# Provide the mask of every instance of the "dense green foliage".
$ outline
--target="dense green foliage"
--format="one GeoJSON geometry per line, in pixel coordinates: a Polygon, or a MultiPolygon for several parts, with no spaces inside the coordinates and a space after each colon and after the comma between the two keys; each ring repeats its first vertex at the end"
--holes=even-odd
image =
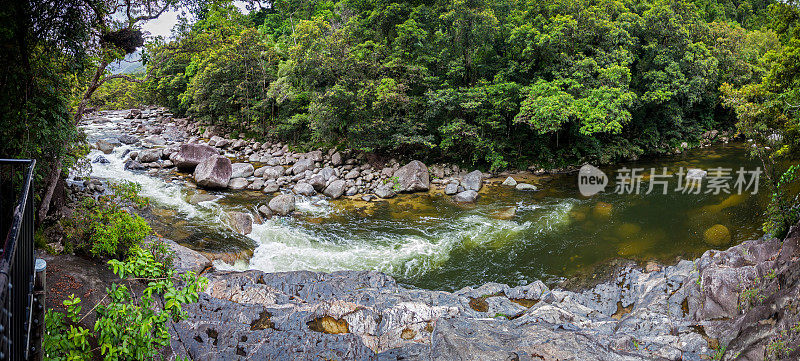
{"type": "Polygon", "coordinates": [[[86,54],[85,43],[88,39],[88,24],[80,20],[82,12],[87,5],[83,3],[58,0],[54,1],[25,1],[3,2],[0,8],[0,44],[3,49],[0,53],[0,137],[0,158],[35,158],[38,162],[35,181],[38,185],[55,164],[54,159],[61,157],[66,160],[60,164],[66,169],[85,153],[85,149],[73,145],[81,139],[70,114],[71,88],[77,83],[77,75],[82,73],[89,64],[86,54]]]}
{"type": "Polygon", "coordinates": [[[581,0],[577,1],[460,0],[428,2],[402,1],[332,1],[280,0],[271,7],[242,15],[234,6],[216,3],[205,7],[194,24],[186,22],[175,28],[176,39],[167,43],[157,42],[148,46],[148,100],[233,131],[311,144],[338,145],[364,150],[461,161],[498,169],[529,164],[560,165],[590,160],[605,162],[672,150],[710,128],[733,126],[731,112],[721,107],[718,87],[725,82],[740,86],[759,81],[766,71],[761,56],[780,44],[773,30],[760,29],[771,1],[718,2],[581,0]]]}
{"type": "Polygon", "coordinates": [[[797,1],[790,1],[769,7],[768,18],[780,41],[779,45],[770,49],[762,59],[768,66],[768,70],[759,82],[747,84],[732,84],[726,83],[721,86],[724,105],[734,110],[737,116],[737,129],[753,142],[752,153],[763,162],[772,196],[764,226],[765,233],[776,236],[783,236],[800,217],[800,202],[798,198],[797,165],[792,165],[800,156],[800,69],[800,9],[797,1]]]}
{"type": "Polygon", "coordinates": [[[108,301],[97,305],[95,309],[97,316],[93,332],[79,325],[81,318],[81,299],[72,295],[62,302],[68,311],[62,314],[49,309],[45,316],[46,331],[43,340],[43,348],[46,360],[90,360],[97,353],[105,360],[152,360],[162,348],[169,344],[170,336],[167,327],[168,321],[177,321],[186,317],[181,305],[197,301],[199,292],[208,280],[191,272],[178,276],[149,252],[137,246],[130,248],[130,254],[124,261],[112,260],[108,262],[114,273],[127,282],[145,281],[146,286],[141,293],[134,295],[127,284],[113,284],[107,289],[108,301]],[[90,348],[90,339],[97,343],[98,348],[94,350],[90,348]]]}
{"type": "Polygon", "coordinates": [[[75,251],[96,257],[124,257],[131,247],[139,245],[152,231],[146,221],[138,215],[132,212],[126,207],[145,207],[148,203],[148,199],[137,196],[141,186],[135,183],[111,184],[113,193],[95,198],[88,197],[84,199],[81,205],[74,210],[71,217],[62,218],[61,223],[66,234],[65,249],[69,251],[75,251]]]}

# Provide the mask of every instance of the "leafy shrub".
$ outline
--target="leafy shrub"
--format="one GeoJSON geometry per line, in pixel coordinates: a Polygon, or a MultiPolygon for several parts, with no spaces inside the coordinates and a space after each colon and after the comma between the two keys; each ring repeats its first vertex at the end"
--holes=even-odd
{"type": "Polygon", "coordinates": [[[112,260],[108,262],[115,274],[129,282],[139,280],[147,284],[141,295],[134,295],[126,284],[113,284],[106,289],[108,302],[96,305],[97,320],[93,332],[76,324],[80,322],[81,300],[72,295],[62,303],[68,308],[66,314],[48,310],[45,316],[46,330],[43,340],[43,349],[48,360],[86,360],[93,357],[88,340],[95,339],[98,345],[97,349],[104,360],[150,360],[164,347],[169,344],[170,337],[167,327],[168,320],[178,321],[186,317],[181,305],[197,302],[199,291],[205,287],[208,280],[189,272],[179,277],[155,259],[152,253],[135,245],[130,249],[129,256],[124,261],[112,260]],[[181,286],[175,286],[176,279],[181,286]]]}
{"type": "Polygon", "coordinates": [[[796,223],[800,217],[800,207],[796,198],[792,198],[792,189],[789,187],[795,182],[798,177],[798,170],[800,170],[800,165],[793,165],[786,170],[778,180],[765,213],[766,219],[763,225],[763,231],[768,235],[775,237],[783,237],[788,231],[789,227],[796,223]]]}
{"type": "Polygon", "coordinates": [[[141,208],[147,206],[149,201],[145,198],[137,196],[141,186],[134,183],[127,182],[118,184],[110,184],[113,194],[100,196],[96,199],[88,197],[75,209],[72,216],[62,220],[67,239],[65,249],[84,253],[96,257],[116,257],[123,258],[132,246],[140,244],[145,237],[151,234],[152,230],[144,219],[128,210],[125,206],[131,206],[141,208]]]}

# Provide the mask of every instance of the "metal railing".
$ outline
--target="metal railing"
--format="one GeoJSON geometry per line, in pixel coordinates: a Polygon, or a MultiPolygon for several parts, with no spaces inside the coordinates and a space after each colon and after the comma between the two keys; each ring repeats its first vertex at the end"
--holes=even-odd
{"type": "Polygon", "coordinates": [[[39,353],[39,348],[32,350],[31,334],[33,304],[34,264],[34,235],[33,172],[35,160],[0,159],[0,221],[5,238],[0,255],[0,360],[28,360],[32,351],[39,353]]]}

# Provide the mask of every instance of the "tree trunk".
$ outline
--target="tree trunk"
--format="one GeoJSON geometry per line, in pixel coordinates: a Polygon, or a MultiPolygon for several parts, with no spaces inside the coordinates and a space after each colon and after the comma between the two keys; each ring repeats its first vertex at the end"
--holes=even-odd
{"type": "MultiPolygon", "coordinates": [[[[45,181],[46,186],[46,190],[43,196],[38,213],[37,222],[40,224],[47,216],[55,189],[61,176],[62,170],[63,157],[59,156],[55,161],[45,181]]],[[[101,77],[104,73],[109,61],[104,60],[99,65],[75,112],[74,117],[74,124],[77,128],[88,103],[92,96],[99,86],[101,77]]],[[[65,148],[69,145],[65,143],[63,146],[65,148]]]]}

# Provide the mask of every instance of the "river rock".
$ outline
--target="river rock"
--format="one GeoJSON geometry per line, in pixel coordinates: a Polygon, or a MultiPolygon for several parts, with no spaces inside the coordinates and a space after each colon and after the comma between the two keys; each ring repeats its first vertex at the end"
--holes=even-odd
{"type": "Polygon", "coordinates": [[[198,186],[209,188],[223,188],[227,187],[232,173],[230,160],[224,156],[215,155],[198,164],[194,172],[194,179],[198,186]]]}
{"type": "Polygon", "coordinates": [[[139,162],[135,160],[127,160],[124,165],[124,169],[129,170],[144,170],[145,168],[146,167],[139,162]]]}
{"type": "Polygon", "coordinates": [[[161,242],[172,252],[172,269],[176,271],[177,274],[183,274],[189,272],[194,272],[196,275],[213,266],[211,262],[207,257],[200,253],[179,244],[172,240],[150,236],[144,241],[145,245],[161,242]]]}
{"type": "Polygon", "coordinates": [[[264,182],[264,185],[262,191],[263,192],[267,194],[275,193],[275,192],[279,191],[280,187],[275,180],[269,180],[264,182]]]}
{"type": "Polygon", "coordinates": [[[242,190],[248,187],[249,183],[247,179],[239,177],[240,178],[231,178],[228,184],[228,188],[232,190],[242,190]]]}
{"type": "Polygon", "coordinates": [[[464,189],[478,191],[482,188],[483,182],[483,174],[478,169],[467,174],[463,177],[460,184],[466,188],[464,189]]]}
{"type": "Polygon", "coordinates": [[[270,166],[263,166],[254,170],[254,174],[253,175],[258,178],[262,178],[264,174],[264,171],[270,166]]]}
{"type": "Polygon", "coordinates": [[[264,180],[270,180],[277,179],[282,176],[284,175],[284,168],[276,165],[277,166],[269,166],[265,168],[262,175],[264,180]]]}
{"type": "Polygon", "coordinates": [[[346,183],[344,180],[336,180],[332,182],[324,189],[323,194],[333,199],[337,199],[343,195],[345,191],[346,183]]]}
{"type": "Polygon", "coordinates": [[[295,194],[307,196],[312,196],[317,193],[316,192],[313,186],[307,183],[303,182],[298,182],[293,188],[292,190],[295,194]]]}
{"type": "Polygon", "coordinates": [[[303,158],[299,160],[289,169],[291,169],[290,174],[301,174],[307,170],[312,170],[314,167],[314,163],[311,159],[305,158],[303,158]]]}
{"type": "Polygon", "coordinates": [[[357,169],[354,169],[345,174],[344,179],[346,180],[355,179],[359,177],[360,173],[357,169]]]}
{"type": "Polygon", "coordinates": [[[533,191],[537,190],[537,187],[534,185],[526,183],[518,183],[515,187],[516,190],[523,191],[533,191]]]}
{"type": "Polygon", "coordinates": [[[509,176],[503,181],[502,185],[507,186],[514,187],[517,185],[517,181],[513,178],[509,176]]]}
{"type": "Polygon", "coordinates": [[[111,162],[103,156],[101,155],[97,155],[92,161],[92,163],[104,164],[108,164],[111,162]]]}
{"type": "Polygon", "coordinates": [[[295,196],[291,194],[283,194],[275,197],[270,200],[268,205],[270,209],[274,212],[279,215],[285,216],[295,210],[295,196]]]}
{"type": "Polygon", "coordinates": [[[173,153],[171,159],[177,167],[186,170],[192,170],[199,164],[204,161],[219,154],[218,150],[213,147],[204,144],[194,143],[189,144],[182,144],[177,153],[173,153]]]}
{"type": "Polygon", "coordinates": [[[452,183],[448,183],[445,187],[444,192],[447,195],[454,195],[458,192],[459,184],[454,182],[450,182],[452,183]]]}
{"type": "Polygon", "coordinates": [[[706,230],[703,235],[705,242],[711,245],[718,246],[723,246],[729,244],[731,240],[731,236],[730,232],[726,226],[720,224],[716,224],[706,230]]]}
{"type": "Polygon", "coordinates": [[[454,196],[453,199],[455,202],[464,203],[472,203],[476,201],[478,197],[478,192],[470,189],[459,193],[454,196]]]}
{"type": "Polygon", "coordinates": [[[274,213],[267,205],[262,205],[258,207],[258,211],[260,215],[266,219],[267,219],[271,218],[274,213]]]}
{"type": "Polygon", "coordinates": [[[253,181],[249,186],[248,184],[247,189],[252,190],[261,190],[263,187],[265,183],[263,179],[258,178],[254,180],[253,181]]]}
{"type": "Polygon", "coordinates": [[[187,201],[191,204],[196,205],[202,202],[217,200],[217,196],[199,191],[190,196],[187,201]]]}
{"type": "Polygon", "coordinates": [[[375,195],[379,197],[379,198],[386,199],[394,197],[396,194],[392,188],[392,184],[385,184],[380,186],[375,189],[375,195]]]}
{"type": "Polygon", "coordinates": [[[231,178],[246,178],[254,175],[254,168],[252,164],[248,163],[232,163],[232,173],[231,178]]]}
{"type": "Polygon", "coordinates": [[[129,145],[138,142],[138,138],[135,138],[137,137],[130,135],[126,134],[118,137],[118,140],[123,144],[129,145]]]}
{"type": "Polygon", "coordinates": [[[139,152],[137,160],[142,163],[148,163],[155,162],[161,159],[162,155],[162,149],[146,149],[139,152]]]}
{"type": "Polygon", "coordinates": [[[342,156],[340,152],[335,152],[331,157],[331,165],[333,165],[335,167],[341,166],[343,163],[343,161],[342,156]]]}
{"type": "Polygon", "coordinates": [[[252,233],[252,217],[247,213],[236,211],[231,211],[226,213],[226,218],[229,225],[233,230],[240,234],[245,235],[252,233]]]}
{"type": "Polygon", "coordinates": [[[323,191],[326,185],[326,180],[324,176],[320,174],[316,174],[310,178],[309,183],[314,189],[315,191],[319,192],[323,191]]]}
{"type": "Polygon", "coordinates": [[[428,170],[424,163],[418,160],[414,160],[394,172],[394,176],[397,177],[400,186],[400,190],[404,192],[409,192],[428,191],[430,186],[430,182],[428,170]]]}
{"type": "Polygon", "coordinates": [[[319,175],[322,175],[326,182],[330,180],[331,178],[336,177],[336,171],[332,168],[328,167],[324,167],[319,173],[319,175]]]}
{"type": "Polygon", "coordinates": [[[96,143],[96,147],[105,154],[110,154],[114,151],[114,146],[108,142],[104,140],[98,140],[96,143]]]}
{"type": "Polygon", "coordinates": [[[143,143],[147,143],[149,144],[158,146],[167,144],[166,143],[166,141],[163,137],[154,135],[143,139],[143,143]]]}

